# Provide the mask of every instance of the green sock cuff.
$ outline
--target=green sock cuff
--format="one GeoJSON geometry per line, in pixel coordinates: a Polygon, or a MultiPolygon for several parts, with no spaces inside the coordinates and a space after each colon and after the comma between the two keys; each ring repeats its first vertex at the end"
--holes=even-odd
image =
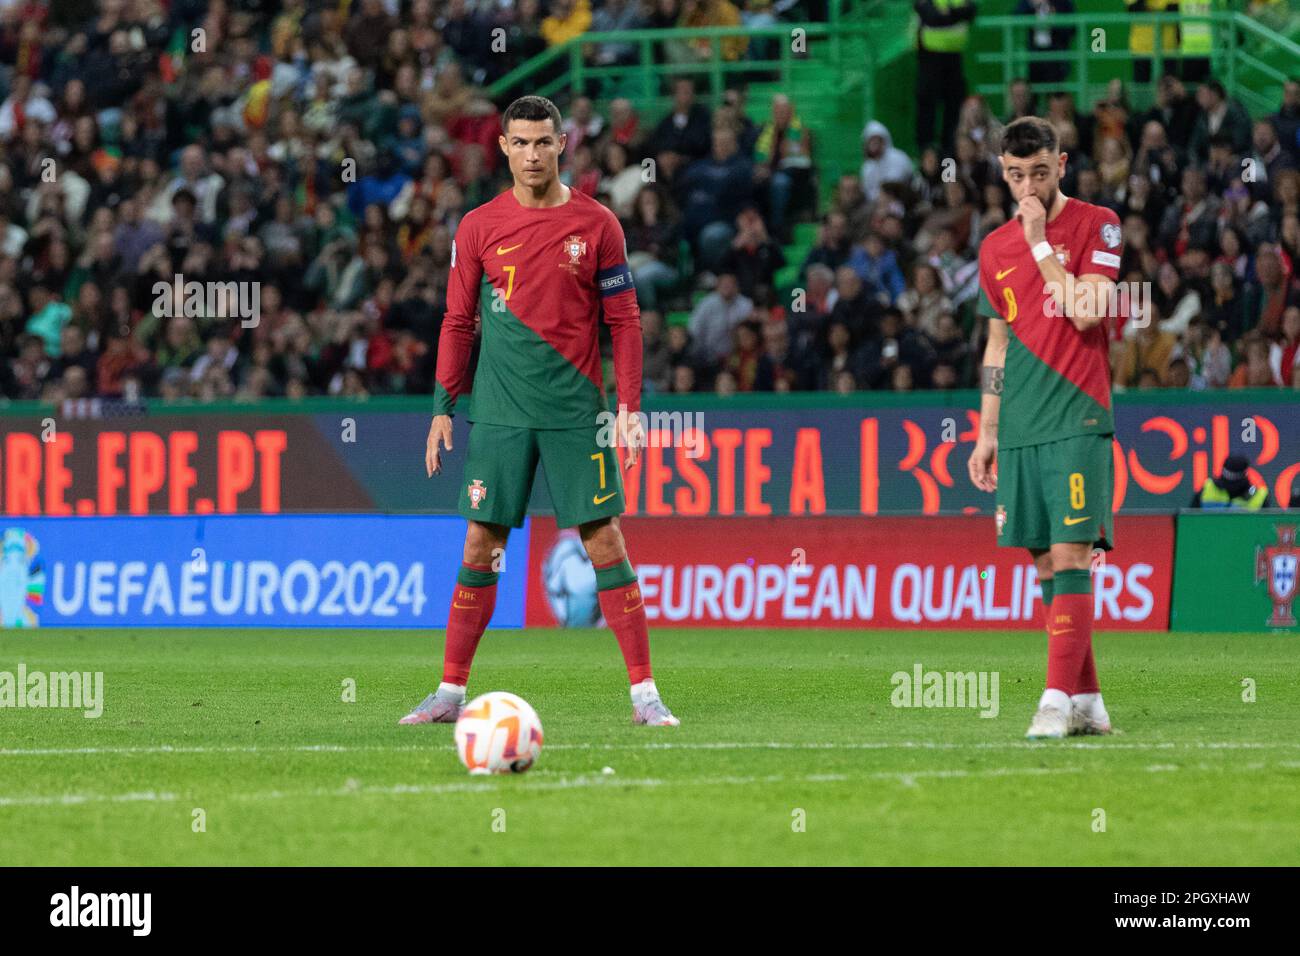
{"type": "Polygon", "coordinates": [[[629,560],[625,557],[621,562],[605,567],[596,567],[595,572],[598,592],[627,586],[638,582],[629,560]]]}
{"type": "Polygon", "coordinates": [[[1073,569],[1055,572],[1053,583],[1054,595],[1075,594],[1092,594],[1091,571],[1083,569],[1073,569]]]}
{"type": "Polygon", "coordinates": [[[499,573],[492,570],[484,570],[478,567],[462,564],[457,575],[457,583],[467,587],[484,587],[497,584],[499,573]]]}
{"type": "Polygon", "coordinates": [[[1045,606],[1050,606],[1053,600],[1055,587],[1053,578],[1039,579],[1040,586],[1042,593],[1042,601],[1045,606]]]}

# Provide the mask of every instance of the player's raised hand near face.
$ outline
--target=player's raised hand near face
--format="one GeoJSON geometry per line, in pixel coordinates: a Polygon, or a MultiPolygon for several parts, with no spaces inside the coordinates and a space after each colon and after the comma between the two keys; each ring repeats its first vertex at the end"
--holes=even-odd
{"type": "Polygon", "coordinates": [[[1020,200],[1017,212],[1017,217],[1021,222],[1024,232],[1025,240],[1031,247],[1046,239],[1046,232],[1047,210],[1037,196],[1032,193],[1020,200]]]}
{"type": "Polygon", "coordinates": [[[646,443],[645,431],[638,414],[630,412],[624,407],[619,410],[617,425],[619,442],[626,450],[623,462],[625,470],[634,467],[639,459],[640,450],[646,443]]]}
{"type": "Polygon", "coordinates": [[[433,417],[426,443],[426,455],[425,459],[427,476],[430,477],[441,472],[440,444],[448,451],[452,451],[452,420],[450,416],[444,415],[438,415],[433,417]]]}

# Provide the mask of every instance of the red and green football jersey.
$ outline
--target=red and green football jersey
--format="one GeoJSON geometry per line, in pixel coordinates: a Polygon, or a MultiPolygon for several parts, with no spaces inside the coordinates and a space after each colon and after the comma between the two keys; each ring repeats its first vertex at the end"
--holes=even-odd
{"type": "Polygon", "coordinates": [[[642,350],[639,314],[621,224],[609,209],[574,188],[567,202],[549,208],[524,208],[509,189],[464,216],[454,238],[447,298],[437,360],[434,414],[451,414],[458,397],[470,391],[469,420],[505,426],[548,429],[594,426],[605,407],[598,337],[600,316],[611,328],[619,403],[639,410],[642,350]],[[476,314],[481,323],[482,341],[471,392],[468,369],[476,328],[476,314]]]}
{"type": "MultiPolygon", "coordinates": [[[[1013,219],[987,236],[980,247],[980,314],[1004,319],[1008,324],[1008,343],[998,429],[998,446],[1012,448],[1039,444],[1085,434],[1113,434],[1107,321],[1082,333],[1055,308],[1018,220],[1013,219]]],[[[1117,215],[1111,210],[1069,198],[1060,214],[1046,225],[1046,236],[1068,273],[1077,276],[1095,274],[1117,279],[1122,251],[1122,238],[1117,215]]]]}

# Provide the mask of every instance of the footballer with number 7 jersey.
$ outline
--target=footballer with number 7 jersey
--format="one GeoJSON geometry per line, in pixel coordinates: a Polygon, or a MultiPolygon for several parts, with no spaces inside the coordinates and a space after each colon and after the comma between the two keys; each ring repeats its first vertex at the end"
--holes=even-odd
{"type": "Polygon", "coordinates": [[[452,417],[458,398],[470,394],[466,417],[472,423],[458,508],[469,524],[448,620],[442,681],[400,724],[455,722],[463,707],[472,659],[494,609],[499,563],[511,527],[522,526],[538,463],[542,463],[559,527],[576,527],[594,568],[600,607],[619,644],[630,677],[634,724],[675,727],[679,722],[661,701],[651,672],[647,620],[637,578],[629,562],[617,517],[625,508],[619,462],[599,423],[605,408],[598,335],[601,316],[610,329],[619,406],[615,440],[626,449],[625,465],[634,465],[646,438],[638,416],[642,366],[642,332],[622,226],[609,208],[559,180],[559,159],[566,141],[557,107],[542,96],[523,96],[505,109],[499,145],[507,159],[514,186],[464,216],[454,236],[445,315],[439,340],[433,418],[427,439],[425,462],[429,477],[441,471],[443,449],[452,451],[452,417]],[[478,316],[482,339],[471,390],[469,366],[478,316]]]}
{"type": "Polygon", "coordinates": [[[1027,734],[1031,739],[1110,733],[1110,721],[1101,696],[1091,642],[1094,608],[1091,579],[1092,551],[1112,548],[1113,424],[1106,313],[1115,296],[1122,249],[1120,225],[1114,211],[1065,196],[1058,187],[1068,162],[1051,124],[1031,115],[1010,123],[1003,132],[1000,149],[1003,176],[1018,207],[1016,216],[986,237],[980,246],[980,314],[988,316],[988,339],[983,363],[980,431],[969,465],[970,480],[981,490],[995,492],[998,544],[1029,549],[1042,587],[1048,642],[1047,685],[1027,734]]]}

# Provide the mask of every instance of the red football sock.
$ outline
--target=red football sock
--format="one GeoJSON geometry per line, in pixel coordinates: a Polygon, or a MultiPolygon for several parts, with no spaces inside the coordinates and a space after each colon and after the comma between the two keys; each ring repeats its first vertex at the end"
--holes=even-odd
{"type": "Polygon", "coordinates": [[[1073,693],[1077,694],[1088,693],[1100,693],[1100,688],[1091,641],[1091,635],[1090,630],[1087,639],[1087,645],[1082,667],[1076,688],[1073,693]]]}
{"type": "Polygon", "coordinates": [[[1086,659],[1090,654],[1093,613],[1090,573],[1086,570],[1058,572],[1054,579],[1054,593],[1049,616],[1049,656],[1046,685],[1047,689],[1057,689],[1069,694],[1080,693],[1080,678],[1083,673],[1086,659]]]}
{"type": "MultiPolygon", "coordinates": [[[[495,605],[497,586],[494,579],[490,584],[472,586],[457,582],[453,592],[453,598],[448,620],[442,682],[466,686],[476,648],[491,618],[495,605]]],[[[483,574],[483,569],[466,565],[471,571],[483,574]]]]}
{"type": "Polygon", "coordinates": [[[626,585],[599,591],[598,598],[604,618],[615,635],[625,661],[631,683],[635,685],[652,678],[649,647],[648,626],[643,602],[638,582],[626,585]]]}

